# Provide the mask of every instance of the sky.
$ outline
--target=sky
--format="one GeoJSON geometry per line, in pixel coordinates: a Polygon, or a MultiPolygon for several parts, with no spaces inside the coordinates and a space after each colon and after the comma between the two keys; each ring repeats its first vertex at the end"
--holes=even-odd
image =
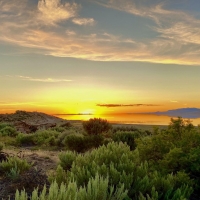
{"type": "Polygon", "coordinates": [[[0,0],[0,113],[12,113],[17,110],[36,111],[45,112],[51,114],[104,114],[137,113],[161,111],[180,108],[191,107],[200,108],[200,95],[199,91],[200,79],[200,0],[194,0],[71,0],[0,0]]]}

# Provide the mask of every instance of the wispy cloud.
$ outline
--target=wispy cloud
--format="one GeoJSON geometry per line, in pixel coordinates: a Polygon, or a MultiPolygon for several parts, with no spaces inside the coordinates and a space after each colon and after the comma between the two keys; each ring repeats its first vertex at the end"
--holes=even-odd
{"type": "Polygon", "coordinates": [[[65,20],[66,20],[75,16],[77,12],[79,7],[78,4],[74,3],[70,4],[70,3],[61,4],[61,1],[59,0],[39,0],[38,4],[38,8],[39,12],[38,19],[43,21],[45,23],[49,24],[53,24],[60,21],[65,20]]]}
{"type": "Polygon", "coordinates": [[[147,106],[158,106],[160,105],[152,104],[96,104],[96,106],[103,107],[111,108],[114,107],[132,107],[147,106]]]}
{"type": "Polygon", "coordinates": [[[92,18],[75,18],[71,21],[74,21],[72,22],[78,25],[93,25],[95,22],[96,21],[92,18]]]}
{"type": "Polygon", "coordinates": [[[170,100],[171,103],[178,103],[178,101],[174,100],[170,100]]]}
{"type": "Polygon", "coordinates": [[[77,35],[76,34],[76,32],[72,30],[66,30],[66,34],[69,36],[77,35]]]}
{"type": "Polygon", "coordinates": [[[26,76],[19,76],[21,75],[17,76],[13,76],[7,75],[8,78],[16,78],[26,81],[30,81],[41,82],[52,83],[67,82],[71,82],[72,80],[67,79],[63,79],[47,78],[37,78],[26,76]]]}
{"type": "Polygon", "coordinates": [[[45,106],[46,108],[47,105],[39,103],[40,102],[0,102],[0,105],[1,107],[14,106],[29,105],[36,106],[40,107],[40,106],[44,107],[45,106]]]}
{"type": "Polygon", "coordinates": [[[15,45],[31,49],[31,52],[48,55],[63,57],[70,57],[98,61],[140,61],[158,63],[165,63],[199,65],[200,61],[200,20],[185,12],[177,10],[170,10],[165,3],[172,3],[172,1],[152,0],[147,1],[143,0],[90,0],[111,9],[115,9],[145,18],[148,18],[154,21],[155,26],[150,28],[158,35],[156,37],[138,41],[134,38],[128,38],[115,34],[111,34],[105,30],[97,30],[98,23],[92,18],[86,18],[78,15],[82,5],[75,3],[66,3],[60,0],[39,0],[38,4],[34,7],[29,8],[26,0],[1,0],[0,5],[3,9],[0,12],[0,19],[1,23],[0,30],[0,41],[6,42],[15,45]],[[97,24],[93,30],[82,31],[83,26],[79,26],[80,30],[76,29],[72,26],[67,29],[59,23],[65,21],[82,25],[90,25],[97,24]]]}

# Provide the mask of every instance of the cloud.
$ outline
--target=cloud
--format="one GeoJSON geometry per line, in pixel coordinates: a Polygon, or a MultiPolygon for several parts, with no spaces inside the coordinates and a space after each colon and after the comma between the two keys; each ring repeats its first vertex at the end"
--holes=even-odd
{"type": "Polygon", "coordinates": [[[71,21],[74,23],[78,25],[93,25],[95,22],[96,21],[92,18],[75,18],[71,21]]]}
{"type": "Polygon", "coordinates": [[[63,20],[67,20],[75,16],[77,12],[79,7],[78,4],[74,3],[70,4],[70,3],[61,4],[61,1],[59,0],[39,0],[38,4],[38,8],[39,12],[38,18],[47,24],[55,24],[55,23],[63,20]]]}
{"type": "Polygon", "coordinates": [[[98,4],[112,9],[116,9],[134,15],[154,21],[154,27],[149,27],[157,36],[140,40],[133,38],[111,33],[105,30],[99,30],[97,26],[92,27],[85,32],[85,26],[80,25],[92,25],[97,24],[93,18],[85,18],[79,15],[80,5],[76,3],[71,3],[58,0],[41,0],[32,7],[29,6],[28,0],[1,0],[0,3],[1,8],[0,13],[0,19],[1,23],[0,30],[0,42],[8,43],[17,47],[20,46],[23,52],[29,52],[38,54],[49,55],[60,57],[68,57],[98,61],[137,61],[157,63],[168,63],[190,65],[199,65],[200,61],[200,20],[188,13],[177,10],[170,10],[166,3],[173,3],[172,0],[165,1],[159,0],[92,0],[98,4]],[[63,23],[59,23],[67,21],[68,29],[63,23]],[[71,26],[71,22],[81,26],[71,26]]]}
{"type": "Polygon", "coordinates": [[[174,103],[178,103],[178,101],[174,100],[170,100],[170,102],[174,103]]]}
{"type": "Polygon", "coordinates": [[[24,80],[30,81],[43,82],[51,83],[66,82],[70,82],[73,80],[63,79],[58,79],[48,78],[42,79],[29,77],[23,76],[17,76],[20,78],[24,80]]]}
{"type": "Polygon", "coordinates": [[[73,80],[65,79],[61,79],[47,78],[42,78],[44,79],[39,78],[35,78],[27,76],[12,76],[8,75],[5,77],[12,78],[18,78],[25,81],[31,81],[40,82],[53,83],[66,82],[70,82],[73,80]]]}
{"type": "Polygon", "coordinates": [[[76,32],[71,30],[66,30],[66,34],[69,36],[76,35],[76,32]]]}
{"type": "Polygon", "coordinates": [[[103,107],[111,108],[114,107],[132,107],[147,106],[158,106],[160,105],[150,104],[96,104],[96,106],[103,107]]]}
{"type": "Polygon", "coordinates": [[[39,103],[40,102],[0,102],[0,106],[2,107],[6,106],[4,107],[9,106],[17,106],[26,105],[39,106],[37,107],[42,106],[47,106],[47,105],[39,103]]]}

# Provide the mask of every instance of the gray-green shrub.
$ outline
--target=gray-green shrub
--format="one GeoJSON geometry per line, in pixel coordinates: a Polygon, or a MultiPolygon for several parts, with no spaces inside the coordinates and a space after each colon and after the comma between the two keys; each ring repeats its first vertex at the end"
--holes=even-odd
{"type": "Polygon", "coordinates": [[[70,170],[64,170],[60,165],[54,178],[60,183],[62,182],[68,183],[72,181],[75,181],[79,187],[86,185],[91,177],[94,178],[96,173],[105,178],[108,176],[109,178],[109,184],[117,188],[121,187],[123,185],[128,192],[129,198],[137,200],[142,195],[146,198],[148,195],[152,198],[152,192],[154,188],[157,193],[158,191],[159,199],[163,199],[170,193],[169,197],[173,197],[175,193],[179,190],[182,192],[182,197],[188,197],[192,192],[192,187],[186,185],[190,182],[188,182],[189,178],[184,172],[182,176],[178,175],[164,175],[156,171],[152,171],[149,167],[148,162],[141,163],[138,150],[132,151],[130,149],[126,144],[120,143],[116,143],[112,142],[105,146],[104,145],[90,152],[85,153],[84,155],[80,154],[76,156],[75,160],[73,162],[70,170]],[[187,178],[180,178],[185,176],[187,178]]]}
{"type": "Polygon", "coordinates": [[[7,160],[0,162],[0,172],[4,174],[5,175],[11,174],[12,172],[15,173],[12,171],[19,171],[19,173],[22,173],[27,170],[31,167],[31,163],[30,165],[25,159],[21,159],[17,157],[8,157],[7,160]]]}
{"type": "Polygon", "coordinates": [[[63,152],[59,154],[60,164],[63,169],[66,170],[66,171],[71,169],[72,163],[75,161],[77,154],[76,152],[68,151],[64,152],[63,152]]]}
{"type": "Polygon", "coordinates": [[[96,174],[94,178],[90,178],[86,186],[80,187],[78,186],[76,182],[72,181],[66,186],[63,182],[60,186],[54,181],[51,185],[47,194],[47,190],[45,185],[40,195],[37,189],[35,189],[32,193],[31,197],[28,198],[28,196],[25,190],[19,192],[18,189],[15,196],[15,200],[29,200],[27,199],[34,200],[86,200],[124,200],[127,195],[127,191],[125,190],[124,189],[123,185],[119,188],[116,189],[114,186],[109,186],[109,181],[108,177],[104,178],[96,174]]]}

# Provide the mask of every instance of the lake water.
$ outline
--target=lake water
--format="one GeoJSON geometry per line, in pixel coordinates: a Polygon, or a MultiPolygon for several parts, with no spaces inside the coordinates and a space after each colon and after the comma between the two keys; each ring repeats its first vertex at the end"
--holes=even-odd
{"type": "MultiPolygon", "coordinates": [[[[93,117],[107,119],[108,121],[112,123],[131,124],[157,125],[168,125],[170,122],[171,117],[162,115],[161,116],[157,115],[149,114],[116,114],[114,115],[109,114],[105,115],[55,115],[58,117],[68,120],[88,120],[91,118],[95,118],[93,117]]],[[[194,125],[196,125],[200,124],[200,118],[195,118],[197,119],[190,119],[194,125]]],[[[172,117],[175,118],[177,117],[172,117]]]]}

